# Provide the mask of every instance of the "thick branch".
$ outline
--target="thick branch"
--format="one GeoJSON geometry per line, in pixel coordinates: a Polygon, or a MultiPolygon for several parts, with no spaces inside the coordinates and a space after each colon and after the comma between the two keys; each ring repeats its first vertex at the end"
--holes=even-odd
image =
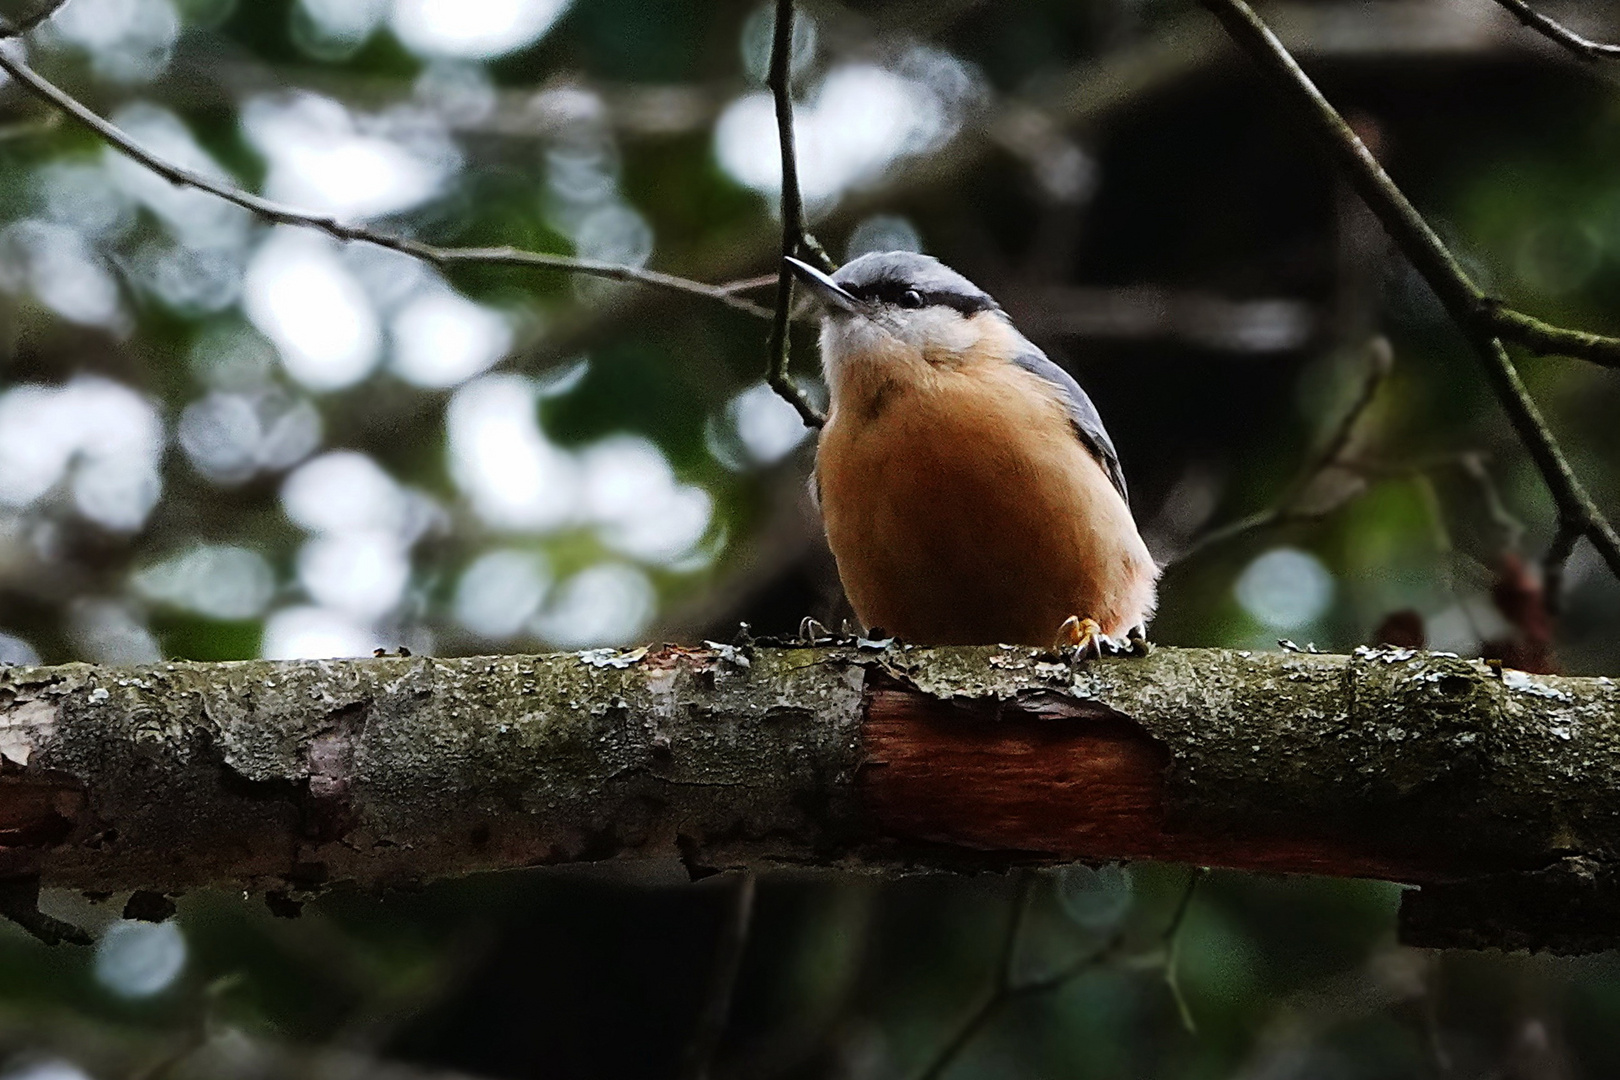
{"type": "Polygon", "coordinates": [[[1299,66],[1283,44],[1244,0],[1202,0],[1240,47],[1252,57],[1268,79],[1295,104],[1359,194],[1467,336],[1491,387],[1557,504],[1560,529],[1576,529],[1590,541],[1615,575],[1620,578],[1620,537],[1578,480],[1500,341],[1494,321],[1504,309],[1486,298],[1354,131],[1299,66]]]}
{"type": "Polygon", "coordinates": [[[439,246],[346,223],[332,217],[279,204],[161,158],[140,146],[134,139],[33,70],[5,49],[0,47],[0,67],[32,93],[94,133],[115,150],[172,183],[207,192],[272,223],[313,228],[342,241],[360,241],[387,248],[442,267],[465,265],[505,266],[552,270],[631,282],[708,299],[761,318],[772,318],[772,311],[744,297],[733,286],[713,285],[643,268],[506,247],[469,248],[439,246]]]}
{"type": "Polygon", "coordinates": [[[210,886],[306,891],[336,880],[403,884],[485,869],[620,858],[682,858],[691,869],[772,864],[960,867],[1144,858],[1270,871],[1377,877],[1425,885],[1407,904],[1425,918],[1426,939],[1581,948],[1620,941],[1620,887],[1608,860],[1620,844],[1620,685],[1601,679],[1529,677],[1442,655],[1362,651],[1356,657],[1161,649],[1151,657],[1068,666],[1023,649],[754,648],[440,659],[0,669],[0,871],[85,890],[210,886]],[[1435,897],[1483,904],[1463,922],[1446,921],[1435,897]]]}

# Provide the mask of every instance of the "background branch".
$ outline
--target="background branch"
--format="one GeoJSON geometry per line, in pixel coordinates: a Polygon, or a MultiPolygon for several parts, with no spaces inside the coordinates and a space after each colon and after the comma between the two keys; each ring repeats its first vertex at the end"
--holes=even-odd
{"type": "Polygon", "coordinates": [[[707,989],[693,1034],[688,1044],[681,1071],[681,1080],[707,1080],[728,1020],[742,958],[751,928],[757,888],[756,874],[745,870],[732,883],[726,913],[721,927],[707,989]]]}
{"type": "Polygon", "coordinates": [[[78,122],[122,154],[174,184],[207,192],[273,223],[313,228],[342,241],[359,241],[383,247],[443,267],[471,265],[502,266],[552,270],[630,282],[712,300],[759,318],[771,318],[772,311],[739,295],[734,287],[708,284],[644,268],[506,247],[468,248],[438,246],[345,223],[328,216],[282,205],[163,159],[141,147],[131,136],[101,117],[0,46],[0,67],[29,91],[78,122]]]}
{"type": "Polygon", "coordinates": [[[1614,59],[1620,57],[1620,45],[1597,42],[1575,32],[1537,10],[1524,0],[1495,0],[1499,5],[1509,11],[1524,25],[1540,33],[1558,45],[1584,60],[1614,59]]]}
{"type": "MultiPolygon", "coordinates": [[[[915,1080],[940,1080],[979,1034],[1005,1007],[1015,1001],[1054,992],[1081,975],[1116,960],[1124,951],[1125,937],[1122,928],[1111,932],[1097,947],[1043,975],[1019,981],[1016,976],[1023,931],[1033,898],[1033,875],[1022,872],[1013,900],[995,974],[981,1002],[972,1010],[924,1067],[916,1075],[915,1080]]],[[[1166,984],[1188,1031],[1195,1030],[1176,975],[1180,933],[1198,886],[1206,871],[1194,866],[1159,938],[1159,950],[1143,958],[1149,966],[1163,966],[1166,984]]]]}
{"type": "Polygon", "coordinates": [[[772,52],[767,82],[774,98],[782,172],[780,204],[782,234],[773,325],[767,344],[766,380],[772,389],[795,408],[806,426],[818,429],[826,420],[789,373],[790,349],[789,327],[795,279],[786,260],[803,252],[829,272],[835,267],[823,248],[804,228],[802,198],[798,184],[791,81],[794,0],[776,0],[772,52]]]}
{"type": "Polygon", "coordinates": [[[1345,496],[1316,507],[1304,507],[1304,496],[1322,476],[1336,468],[1347,467],[1346,457],[1356,431],[1393,369],[1393,354],[1386,338],[1376,337],[1367,345],[1368,369],[1355,400],[1330,430],[1289,487],[1273,506],[1205,533],[1176,555],[1167,565],[1179,564],[1217,546],[1256,531],[1291,522],[1318,520],[1337,510],[1358,492],[1347,489],[1345,496]]]}
{"type": "Polygon", "coordinates": [[[1013,902],[995,976],[984,997],[916,1076],[915,1080],[940,1080],[979,1033],[1007,1006],[1017,1000],[1036,997],[1057,990],[1082,974],[1108,963],[1122,951],[1125,936],[1119,929],[1111,933],[1102,944],[1067,964],[1045,975],[1022,981],[1015,980],[1016,968],[1023,927],[1031,900],[1032,879],[1027,873],[1022,875],[1013,902]]]}
{"type": "Polygon", "coordinates": [[[1471,343],[1487,380],[1557,505],[1560,529],[1575,529],[1592,543],[1613,573],[1620,578],[1620,537],[1580,482],[1520,377],[1488,319],[1501,309],[1487,300],[1434,231],[1403,194],[1363,142],[1300,67],[1284,45],[1244,0],[1202,0],[1239,46],[1253,58],[1270,82],[1301,108],[1302,114],[1330,151],[1332,158],[1437,296],[1471,343]]]}
{"type": "Polygon", "coordinates": [[[1620,338],[1616,338],[1557,326],[1510,308],[1491,298],[1484,298],[1478,317],[1482,326],[1502,339],[1511,341],[1537,355],[1555,355],[1579,359],[1610,368],[1620,368],[1620,338]]]}

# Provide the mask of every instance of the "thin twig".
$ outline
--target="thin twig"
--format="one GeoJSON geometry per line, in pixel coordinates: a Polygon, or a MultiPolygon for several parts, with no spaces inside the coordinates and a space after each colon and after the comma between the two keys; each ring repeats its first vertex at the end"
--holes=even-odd
{"type": "Polygon", "coordinates": [[[1439,994],[1443,972],[1441,951],[1434,951],[1427,956],[1424,966],[1420,1007],[1424,1034],[1437,1074],[1442,1077],[1450,1076],[1453,1071],[1453,1058],[1447,1047],[1444,1032],[1440,1021],[1439,994]]]}
{"type": "Polygon", "coordinates": [[[1166,955],[1164,975],[1166,985],[1177,1008],[1178,1014],[1185,1029],[1190,1034],[1196,1034],[1196,1024],[1179,981],[1179,965],[1181,945],[1181,931],[1197,890],[1207,872],[1207,867],[1193,867],[1183,892],[1162,935],[1166,955]]]}
{"type": "Polygon", "coordinates": [[[688,1044],[681,1072],[682,1080],[705,1080],[710,1074],[714,1057],[726,1027],[741,961],[751,926],[757,880],[752,872],[742,872],[733,887],[730,906],[718,941],[707,990],[692,1038],[688,1044]]]}
{"type": "Polygon", "coordinates": [[[786,259],[807,252],[830,272],[834,267],[823,248],[804,229],[802,198],[798,183],[791,86],[791,70],[794,0],[777,0],[771,59],[767,81],[773,95],[782,167],[780,206],[782,222],[781,262],[778,270],[774,318],[767,346],[766,380],[772,389],[796,409],[806,426],[818,429],[826,420],[789,373],[790,349],[789,327],[795,278],[786,259]]]}
{"type": "Polygon", "coordinates": [[[778,274],[772,273],[724,283],[716,287],[729,294],[750,291],[774,285],[778,282],[778,274]]]}
{"type": "Polygon", "coordinates": [[[1484,296],[1422,216],[1414,208],[1358,136],[1312,82],[1279,39],[1244,0],[1200,0],[1281,92],[1298,106],[1351,183],[1467,336],[1486,378],[1557,505],[1561,525],[1578,525],[1581,534],[1597,549],[1615,576],[1620,577],[1620,538],[1576,476],[1502,344],[1494,320],[1504,310],[1484,296]]]}
{"type": "Polygon", "coordinates": [[[1507,507],[1500,490],[1491,476],[1485,456],[1477,452],[1465,452],[1457,459],[1456,464],[1479,491],[1489,517],[1502,534],[1500,549],[1504,551],[1517,551],[1526,531],[1525,525],[1507,507]]]}
{"type": "Polygon", "coordinates": [[[1493,334],[1523,347],[1533,354],[1541,356],[1563,356],[1587,361],[1601,366],[1620,369],[1620,338],[1611,337],[1557,326],[1505,306],[1497,299],[1486,297],[1477,316],[1479,323],[1493,334]]]}
{"type": "Polygon", "coordinates": [[[139,145],[132,137],[97,114],[0,47],[0,68],[37,96],[90,130],[115,150],[176,185],[199,189],[240,207],[271,223],[313,228],[342,241],[360,241],[393,250],[439,266],[490,265],[545,269],[632,282],[716,301],[759,318],[772,318],[773,311],[722,287],[638,267],[505,247],[443,247],[344,223],[332,217],[279,204],[160,158],[139,145]]]}
{"type": "Polygon", "coordinates": [[[1366,346],[1367,359],[1367,371],[1356,398],[1310,462],[1306,474],[1298,480],[1293,493],[1296,499],[1322,471],[1344,460],[1357,428],[1393,371],[1394,361],[1392,348],[1386,338],[1377,335],[1366,346]]]}
{"type": "Polygon", "coordinates": [[[1544,600],[1549,614],[1556,615],[1562,611],[1563,585],[1567,564],[1582,533],[1577,523],[1561,522],[1552,542],[1543,559],[1542,567],[1544,600]]]}
{"type": "MultiPolygon", "coordinates": [[[[1116,929],[1100,946],[1047,974],[1019,982],[1015,980],[1019,944],[1032,893],[1033,878],[1027,874],[1021,877],[1003,940],[995,981],[975,1009],[969,1014],[925,1067],[917,1074],[915,1080],[939,1080],[982,1029],[1010,1002],[1056,991],[1079,976],[1112,960],[1122,949],[1126,938],[1122,929],[1116,929]]],[[[1160,939],[1164,950],[1165,978],[1185,1023],[1192,1031],[1192,1020],[1176,978],[1180,931],[1205,868],[1195,867],[1160,939]]]]}
{"type": "Polygon", "coordinates": [[[1583,36],[1536,10],[1524,0],[1495,0],[1498,4],[1513,14],[1523,25],[1536,31],[1583,60],[1620,59],[1620,45],[1598,42],[1583,36]]]}
{"type": "Polygon", "coordinates": [[[797,166],[797,153],[792,106],[792,50],[795,9],[793,0],[777,0],[773,30],[773,47],[767,82],[772,93],[777,123],[782,167],[781,199],[780,208],[783,221],[784,255],[807,254],[820,268],[829,273],[836,269],[836,265],[820,243],[806,227],[797,166]]]}
{"type": "Polygon", "coordinates": [[[1368,345],[1368,369],[1356,398],[1323,439],[1320,445],[1275,505],[1207,532],[1172,559],[1171,563],[1183,562],[1209,549],[1256,531],[1282,524],[1322,519],[1339,509],[1349,499],[1342,499],[1314,508],[1303,508],[1300,504],[1304,495],[1324,473],[1347,465],[1346,456],[1357,428],[1393,369],[1393,356],[1387,339],[1376,337],[1368,345]]]}
{"type": "Polygon", "coordinates": [[[19,36],[26,33],[52,17],[66,4],[67,0],[50,0],[33,13],[14,21],[0,17],[0,40],[19,36]]]}
{"type": "Polygon", "coordinates": [[[1001,947],[994,979],[985,996],[917,1075],[915,1080],[938,1080],[979,1032],[1010,999],[1013,993],[1018,948],[1033,891],[1034,876],[1026,871],[1020,873],[1001,947]]]}

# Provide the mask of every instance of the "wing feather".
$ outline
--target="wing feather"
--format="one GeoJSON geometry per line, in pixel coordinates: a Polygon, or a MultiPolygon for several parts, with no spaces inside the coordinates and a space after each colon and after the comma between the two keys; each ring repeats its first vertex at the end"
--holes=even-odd
{"type": "Polygon", "coordinates": [[[1013,357],[1014,364],[1050,383],[1060,391],[1076,435],[1099,460],[1114,485],[1128,505],[1130,496],[1117,452],[1094,404],[1075,379],[1065,370],[1051,360],[1033,343],[1023,338],[1022,346],[1013,357]]]}

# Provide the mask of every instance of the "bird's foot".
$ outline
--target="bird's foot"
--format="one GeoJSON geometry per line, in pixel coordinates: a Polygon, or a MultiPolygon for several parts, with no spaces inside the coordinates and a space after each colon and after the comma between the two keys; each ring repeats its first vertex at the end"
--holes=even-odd
{"type": "Polygon", "coordinates": [[[1116,639],[1105,634],[1096,620],[1072,615],[1060,626],[1053,650],[1079,661],[1091,657],[1147,656],[1153,647],[1146,641],[1144,628],[1135,627],[1125,639],[1116,639]]]}
{"type": "Polygon", "coordinates": [[[1102,632],[1100,624],[1090,617],[1071,616],[1060,626],[1053,650],[1077,660],[1117,654],[1119,645],[1102,632]]]}

